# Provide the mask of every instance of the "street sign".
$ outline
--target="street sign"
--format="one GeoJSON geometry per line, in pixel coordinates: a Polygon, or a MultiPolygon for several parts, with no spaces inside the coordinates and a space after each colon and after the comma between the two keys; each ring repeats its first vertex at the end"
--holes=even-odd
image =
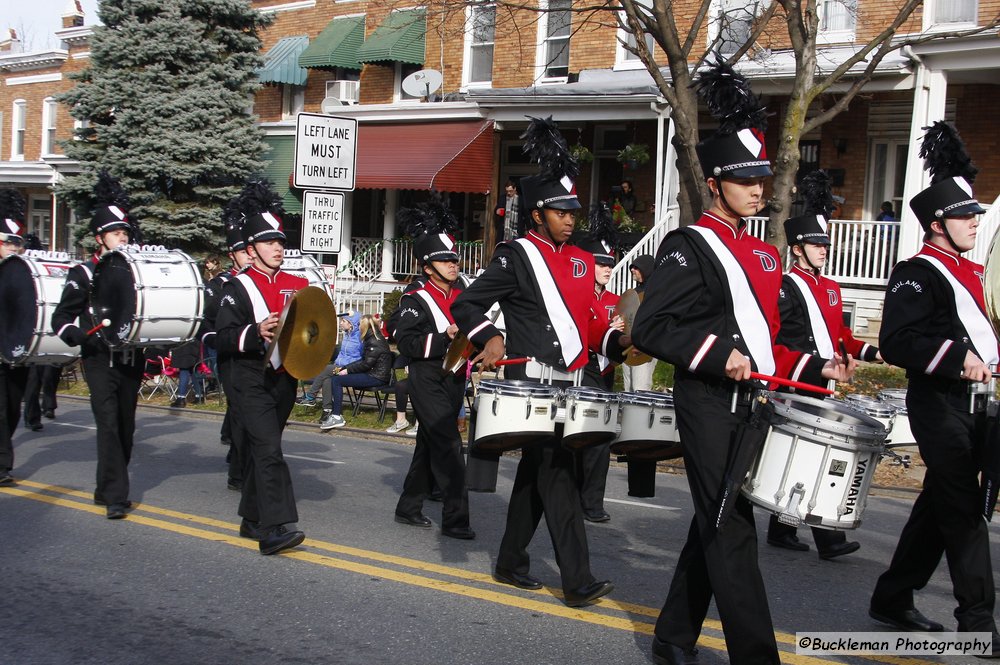
{"type": "Polygon", "coordinates": [[[355,187],[357,138],[358,123],[356,119],[319,114],[298,113],[296,125],[293,183],[295,187],[303,189],[331,189],[345,191],[353,191],[355,187]]]}
{"type": "Polygon", "coordinates": [[[345,202],[345,194],[337,192],[325,192],[305,191],[303,199],[301,245],[301,252],[328,253],[340,253],[342,245],[342,233],[345,202]]]}

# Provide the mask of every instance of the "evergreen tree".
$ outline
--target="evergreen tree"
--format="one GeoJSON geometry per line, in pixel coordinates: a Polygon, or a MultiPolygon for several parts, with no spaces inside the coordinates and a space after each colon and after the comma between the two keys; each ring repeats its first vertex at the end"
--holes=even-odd
{"type": "Polygon", "coordinates": [[[56,189],[76,210],[81,222],[75,233],[84,237],[97,174],[102,170],[117,178],[131,199],[130,216],[140,221],[146,242],[197,251],[215,248],[222,244],[222,208],[248,177],[263,170],[261,157],[266,148],[260,130],[246,111],[259,84],[255,72],[261,63],[259,30],[271,21],[254,10],[248,0],[100,0],[99,15],[104,25],[96,27],[91,42],[90,67],[74,76],[77,85],[59,98],[83,124],[75,139],[64,144],[67,156],[80,162],[82,173],[66,178],[56,189]]]}

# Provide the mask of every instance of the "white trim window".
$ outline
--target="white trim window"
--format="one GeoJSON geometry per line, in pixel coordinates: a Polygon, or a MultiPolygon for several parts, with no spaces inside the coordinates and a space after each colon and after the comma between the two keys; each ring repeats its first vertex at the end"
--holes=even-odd
{"type": "Polygon", "coordinates": [[[53,97],[48,97],[43,100],[42,119],[42,136],[41,155],[52,155],[56,153],[57,144],[56,139],[57,119],[58,103],[53,97]]]}
{"type": "Polygon", "coordinates": [[[26,119],[27,115],[27,102],[23,99],[17,99],[13,101],[11,130],[12,128],[11,147],[11,161],[23,161],[25,152],[26,119]]]}
{"type": "Polygon", "coordinates": [[[572,0],[542,0],[539,6],[542,10],[539,22],[539,44],[536,62],[537,80],[547,83],[567,82],[569,73],[570,39],[572,28],[572,0]]]}
{"type": "Polygon", "coordinates": [[[394,62],[394,101],[398,103],[413,103],[422,101],[422,96],[413,96],[403,90],[402,85],[403,80],[408,76],[423,69],[422,65],[410,63],[394,62]]]}
{"type": "MultiPolygon", "coordinates": [[[[638,56],[626,48],[625,44],[634,49],[637,43],[635,34],[626,27],[619,27],[617,33],[615,70],[630,69],[642,69],[644,65],[638,56]]],[[[656,42],[650,33],[644,33],[646,47],[652,54],[656,42]]],[[[653,0],[637,0],[635,4],[649,10],[652,5],[653,0]]],[[[623,12],[620,17],[622,22],[627,21],[623,12]]]]}
{"type": "Polygon", "coordinates": [[[819,41],[826,43],[833,43],[854,42],[858,10],[857,0],[818,0],[817,7],[819,18],[819,41]]]}
{"type": "Polygon", "coordinates": [[[711,11],[715,18],[710,23],[708,27],[708,45],[717,44],[714,49],[723,54],[732,54],[739,50],[748,40],[752,33],[754,20],[759,10],[766,6],[768,0],[715,0],[711,11]]]}
{"type": "Polygon", "coordinates": [[[282,120],[295,119],[298,113],[304,111],[305,91],[305,87],[288,84],[281,84],[281,116],[282,120]]]}
{"type": "Polygon", "coordinates": [[[953,29],[957,26],[970,27],[978,25],[978,0],[925,0],[924,7],[924,29],[953,29]]]}
{"type": "Polygon", "coordinates": [[[464,43],[463,71],[462,75],[463,87],[491,87],[494,56],[494,47],[496,20],[496,4],[470,4],[466,9],[466,33],[464,43]]]}

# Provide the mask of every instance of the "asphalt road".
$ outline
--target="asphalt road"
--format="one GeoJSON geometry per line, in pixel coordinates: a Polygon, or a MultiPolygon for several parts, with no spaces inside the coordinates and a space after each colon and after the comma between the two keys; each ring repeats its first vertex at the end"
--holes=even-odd
{"type": "MultiPolygon", "coordinates": [[[[17,487],[0,489],[0,664],[325,663],[492,664],[647,663],[652,630],[690,520],[690,505],[683,475],[660,474],[655,499],[628,498],[624,468],[612,468],[608,490],[609,524],[587,525],[593,572],[616,583],[616,592],[593,607],[574,611],[560,602],[558,577],[547,533],[542,526],[532,544],[532,573],[548,585],[541,591],[519,591],[489,578],[500,539],[516,460],[504,458],[498,493],[470,496],[475,541],[455,541],[439,535],[440,504],[427,503],[425,511],[436,527],[424,530],[393,523],[393,510],[412,448],[399,440],[366,439],[293,426],[286,431],[284,449],[291,467],[305,543],[289,554],[261,557],[254,542],[238,538],[237,494],[227,490],[218,420],[165,410],[140,409],[136,446],[131,467],[134,510],[124,521],[109,521],[91,501],[95,463],[94,423],[86,402],[66,398],[43,432],[18,431],[15,437],[17,487]]],[[[870,496],[862,527],[850,536],[862,543],[861,551],[837,561],[821,562],[815,553],[791,553],[762,544],[760,554],[783,663],[973,662],[960,658],[806,656],[794,654],[796,631],[876,631],[882,628],[866,616],[869,593],[891,554],[913,496],[870,496]]],[[[945,564],[917,599],[924,613],[951,626],[952,598],[945,564]]],[[[725,640],[713,608],[700,642],[702,664],[726,664],[725,640]]],[[[758,531],[763,537],[767,515],[758,512],[758,531]]]]}

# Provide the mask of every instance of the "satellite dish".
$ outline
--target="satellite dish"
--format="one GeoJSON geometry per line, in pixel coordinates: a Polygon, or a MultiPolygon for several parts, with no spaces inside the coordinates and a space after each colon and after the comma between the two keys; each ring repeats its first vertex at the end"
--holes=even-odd
{"type": "Polygon", "coordinates": [[[345,102],[335,97],[325,97],[321,104],[321,112],[325,114],[331,114],[336,111],[337,107],[344,106],[345,102]]]}
{"type": "Polygon", "coordinates": [[[413,97],[429,97],[429,95],[439,89],[443,81],[443,77],[440,71],[432,69],[425,69],[413,73],[408,76],[402,81],[401,86],[402,90],[407,94],[413,97]]]}

